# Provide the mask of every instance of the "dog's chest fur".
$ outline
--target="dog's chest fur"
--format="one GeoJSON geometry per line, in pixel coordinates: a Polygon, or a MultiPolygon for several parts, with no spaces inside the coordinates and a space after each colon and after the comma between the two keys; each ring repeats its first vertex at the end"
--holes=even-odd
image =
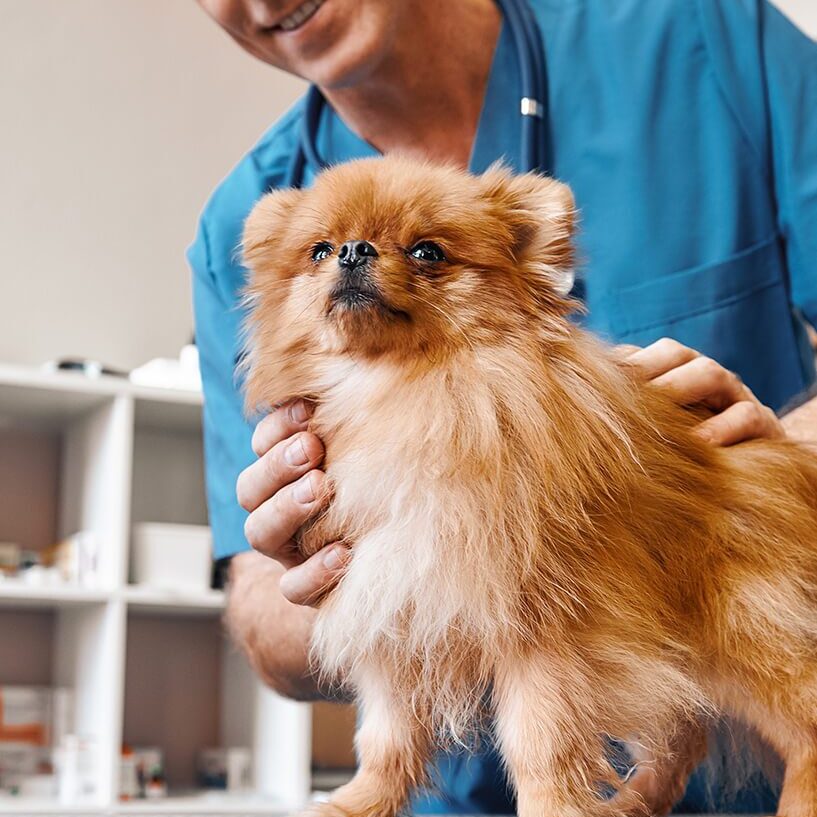
{"type": "Polygon", "coordinates": [[[322,524],[326,534],[346,537],[354,550],[347,574],[322,607],[315,643],[322,664],[329,669],[345,670],[374,653],[388,652],[410,663],[455,649],[472,653],[468,660],[480,664],[482,646],[507,618],[508,594],[497,594],[502,565],[491,564],[492,508],[484,503],[496,492],[492,486],[502,451],[492,390],[486,384],[465,387],[451,378],[471,378],[470,372],[437,369],[412,378],[385,364],[360,365],[339,365],[326,375],[331,382],[315,414],[315,430],[327,442],[326,470],[335,494],[322,524]]]}

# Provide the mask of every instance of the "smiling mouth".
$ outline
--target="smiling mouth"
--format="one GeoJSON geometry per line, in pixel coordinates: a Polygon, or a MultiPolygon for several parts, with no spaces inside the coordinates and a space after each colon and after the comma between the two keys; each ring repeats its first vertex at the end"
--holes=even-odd
{"type": "Polygon", "coordinates": [[[315,14],[327,0],[306,0],[291,14],[281,20],[273,29],[286,32],[290,32],[299,28],[315,14]]]}

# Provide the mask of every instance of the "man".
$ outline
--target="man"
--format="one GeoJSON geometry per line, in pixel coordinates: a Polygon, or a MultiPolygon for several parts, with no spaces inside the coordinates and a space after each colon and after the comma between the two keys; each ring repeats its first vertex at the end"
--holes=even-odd
{"type": "MultiPolygon", "coordinates": [[[[572,185],[582,214],[580,241],[589,326],[617,341],[647,348],[627,350],[648,377],[672,389],[681,403],[705,402],[718,412],[699,432],[717,446],[769,435],[815,436],[817,404],[809,402],[779,422],[773,412],[810,387],[815,375],[804,322],[817,320],[817,47],[763,0],[529,0],[547,58],[548,133],[553,175],[572,185]]],[[[240,293],[244,274],[235,256],[244,217],[264,191],[289,184],[288,165],[299,139],[303,107],[298,105],[271,128],[214,193],[203,214],[190,255],[205,394],[205,427],[210,515],[219,558],[233,555],[228,616],[233,633],[264,680],[284,694],[304,700],[322,695],[305,658],[316,602],[341,575],[350,552],[335,542],[304,562],[293,547],[291,536],[318,508],[322,444],[306,430],[310,407],[296,395],[252,429],[244,420],[233,368],[240,353],[240,293]]],[[[203,7],[248,53],[319,85],[329,104],[317,126],[317,147],[327,163],[397,150],[482,170],[499,157],[519,168],[519,66],[512,38],[492,0],[198,0],[203,7]]],[[[512,808],[495,756],[488,749],[473,758],[455,754],[440,758],[441,793],[419,802],[420,809],[470,813],[508,813],[512,808]]],[[[742,807],[768,811],[768,804],[745,802],[742,807]]],[[[686,811],[701,805],[688,796],[686,811]]],[[[318,169],[307,166],[306,185],[318,169]]]]}

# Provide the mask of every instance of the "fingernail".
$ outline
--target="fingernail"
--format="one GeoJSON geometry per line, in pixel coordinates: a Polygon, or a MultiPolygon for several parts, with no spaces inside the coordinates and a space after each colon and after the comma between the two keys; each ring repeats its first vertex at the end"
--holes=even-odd
{"type": "Polygon", "coordinates": [[[304,400],[298,400],[290,406],[289,412],[291,420],[296,423],[302,423],[309,419],[311,412],[304,400]]]}
{"type": "Polygon", "coordinates": [[[348,553],[347,549],[336,545],[326,552],[323,558],[323,563],[326,568],[331,571],[335,571],[339,569],[345,564],[348,553]]]}
{"type": "Polygon", "coordinates": [[[312,503],[315,499],[315,493],[312,484],[312,480],[308,475],[295,483],[293,491],[295,499],[302,504],[307,504],[312,503]]]}
{"type": "Polygon", "coordinates": [[[286,463],[291,466],[302,466],[308,462],[308,457],[301,439],[296,439],[284,450],[284,458],[286,463]]]}

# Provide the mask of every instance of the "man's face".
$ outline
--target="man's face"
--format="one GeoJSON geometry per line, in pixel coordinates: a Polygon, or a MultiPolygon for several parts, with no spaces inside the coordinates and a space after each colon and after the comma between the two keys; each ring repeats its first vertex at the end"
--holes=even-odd
{"type": "Polygon", "coordinates": [[[246,50],[261,60],[326,88],[334,88],[356,84],[367,77],[391,48],[410,5],[410,0],[197,0],[203,9],[246,50]]]}

